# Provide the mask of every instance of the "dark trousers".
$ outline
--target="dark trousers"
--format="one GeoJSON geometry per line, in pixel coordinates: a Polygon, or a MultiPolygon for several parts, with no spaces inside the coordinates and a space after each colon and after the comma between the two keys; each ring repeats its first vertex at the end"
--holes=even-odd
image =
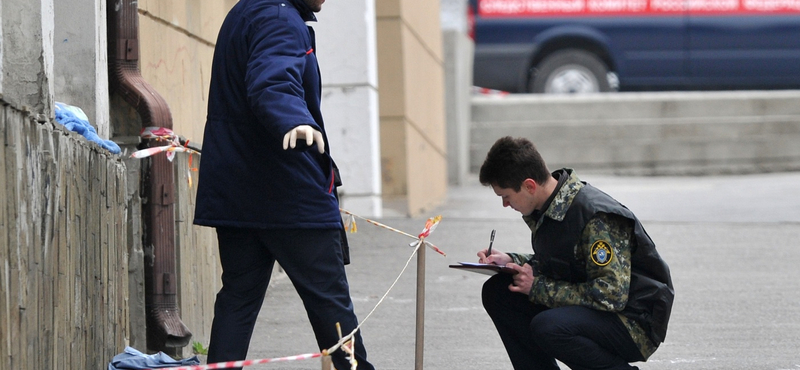
{"type": "Polygon", "coordinates": [[[526,295],[509,291],[508,286],[513,282],[510,274],[498,274],[491,277],[483,286],[482,298],[484,307],[494,323],[507,351],[515,370],[531,369],[536,370],[559,369],[556,359],[562,362],[574,370],[595,369],[637,369],[628,363],[644,360],[626,328],[615,313],[605,312],[579,306],[568,306],[550,309],[544,306],[531,304],[526,295]]]}
{"type": "MultiPolygon", "coordinates": [[[[302,300],[320,349],[326,349],[336,344],[339,338],[335,324],[339,321],[343,335],[350,333],[358,324],[353,307],[343,263],[339,229],[290,229],[268,230],[228,228],[217,228],[219,251],[222,268],[222,287],[216,298],[207,363],[245,360],[256,320],[262,305],[275,261],[279,263],[289,277],[302,300]]],[[[373,370],[373,366],[366,360],[366,353],[361,336],[356,333],[356,358],[358,362],[358,369],[373,370]]],[[[343,350],[337,350],[331,356],[335,367],[339,369],[351,369],[343,350]]],[[[293,354],[278,354],[284,356],[293,354]]]]}

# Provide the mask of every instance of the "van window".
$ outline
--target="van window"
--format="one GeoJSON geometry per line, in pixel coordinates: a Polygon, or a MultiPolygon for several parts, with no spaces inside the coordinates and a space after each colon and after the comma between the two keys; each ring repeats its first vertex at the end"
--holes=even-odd
{"type": "Polygon", "coordinates": [[[800,88],[800,0],[470,0],[472,33],[475,42],[474,85],[482,87],[520,93],[576,93],[602,91],[753,89],[800,88]]]}

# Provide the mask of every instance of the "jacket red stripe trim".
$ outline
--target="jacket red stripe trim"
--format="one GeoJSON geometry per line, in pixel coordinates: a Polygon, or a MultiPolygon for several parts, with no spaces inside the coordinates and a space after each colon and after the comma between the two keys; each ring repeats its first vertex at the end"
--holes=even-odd
{"type": "Polygon", "coordinates": [[[328,193],[332,193],[332,191],[334,187],[334,172],[332,169],[331,174],[331,180],[329,188],[328,193]]]}

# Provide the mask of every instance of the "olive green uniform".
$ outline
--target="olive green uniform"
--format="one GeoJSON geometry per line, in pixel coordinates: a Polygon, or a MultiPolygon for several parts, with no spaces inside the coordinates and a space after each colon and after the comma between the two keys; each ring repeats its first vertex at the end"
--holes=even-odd
{"type": "MultiPolygon", "coordinates": [[[[641,324],[621,314],[628,301],[631,278],[631,252],[634,230],[634,225],[625,217],[608,213],[597,213],[587,223],[574,249],[575,258],[584,263],[587,277],[587,281],[575,283],[540,275],[534,280],[529,296],[531,302],[552,308],[566,306],[582,306],[602,311],[617,312],[620,319],[627,329],[645,359],[651,356],[657,348],[641,324]]],[[[531,215],[522,217],[535,235],[545,216],[555,220],[563,220],[574,198],[585,185],[572,171],[568,170],[569,175],[551,202],[548,208],[535,219],[531,215]]],[[[540,270],[536,255],[528,254],[508,253],[516,264],[530,263],[536,276],[540,270]]]]}

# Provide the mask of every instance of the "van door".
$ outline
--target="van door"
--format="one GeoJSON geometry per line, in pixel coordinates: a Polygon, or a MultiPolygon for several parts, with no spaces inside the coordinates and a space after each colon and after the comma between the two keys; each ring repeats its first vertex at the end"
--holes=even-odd
{"type": "Polygon", "coordinates": [[[618,63],[617,70],[620,81],[620,86],[625,90],[640,90],[657,89],[683,86],[686,82],[685,78],[688,70],[688,64],[686,24],[687,18],[678,12],[662,14],[655,12],[645,17],[614,18],[615,27],[605,27],[601,28],[611,42],[612,54],[616,56],[618,63]]]}
{"type": "Polygon", "coordinates": [[[791,2],[780,2],[769,0],[688,0],[690,5],[689,34],[689,55],[690,77],[692,87],[705,89],[722,88],[767,88],[796,86],[800,85],[800,6],[791,2]],[[786,7],[795,5],[796,9],[790,9],[786,7]]]}

